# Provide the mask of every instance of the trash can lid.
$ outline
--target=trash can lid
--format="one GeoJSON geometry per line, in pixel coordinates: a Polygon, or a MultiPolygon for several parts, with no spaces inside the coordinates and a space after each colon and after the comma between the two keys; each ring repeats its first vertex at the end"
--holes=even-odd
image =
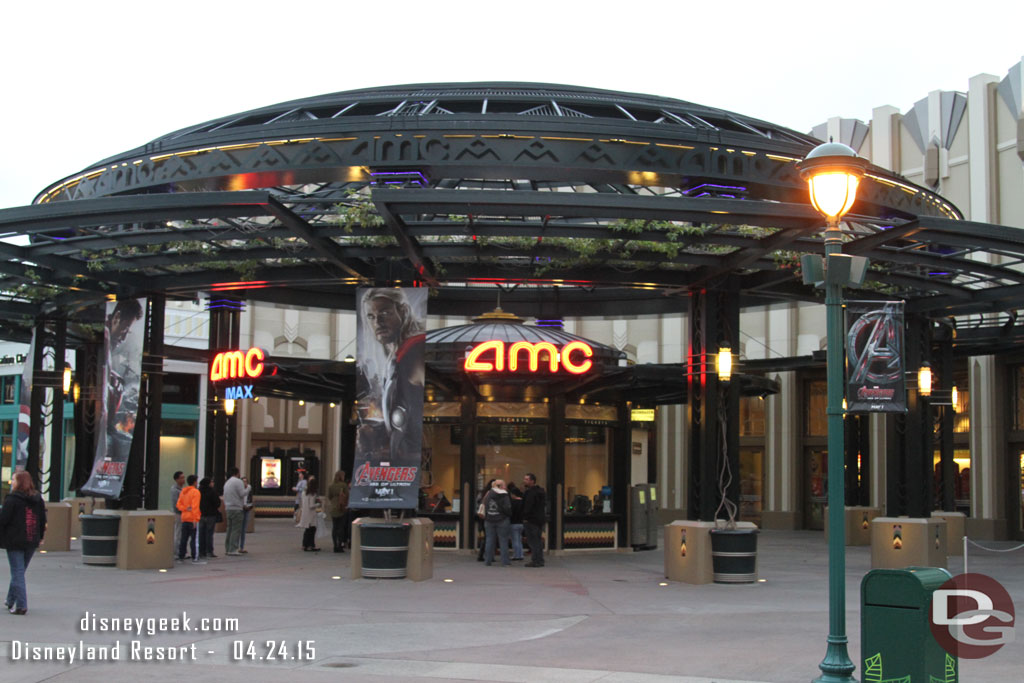
{"type": "Polygon", "coordinates": [[[877,569],[869,571],[861,582],[862,604],[914,608],[923,608],[929,604],[932,592],[952,577],[946,569],[931,567],[909,567],[900,569],[877,569]]]}

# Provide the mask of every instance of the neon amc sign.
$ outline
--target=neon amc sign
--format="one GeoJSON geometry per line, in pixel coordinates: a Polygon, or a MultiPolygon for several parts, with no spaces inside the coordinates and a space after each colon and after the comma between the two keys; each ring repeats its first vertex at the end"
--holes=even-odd
{"type": "Polygon", "coordinates": [[[506,349],[505,342],[498,340],[491,340],[479,344],[471,349],[465,358],[464,369],[468,372],[486,372],[503,371],[518,372],[525,360],[526,369],[533,374],[541,370],[542,354],[546,356],[543,363],[550,372],[558,372],[560,368],[573,374],[583,374],[592,368],[593,363],[590,359],[594,354],[592,347],[584,342],[575,341],[565,345],[560,349],[550,342],[533,343],[521,341],[512,344],[506,349]]]}
{"type": "Polygon", "coordinates": [[[245,351],[237,350],[218,353],[213,359],[210,370],[210,380],[214,382],[229,379],[241,380],[258,378],[263,375],[265,368],[264,362],[266,355],[264,351],[256,346],[245,351]]]}

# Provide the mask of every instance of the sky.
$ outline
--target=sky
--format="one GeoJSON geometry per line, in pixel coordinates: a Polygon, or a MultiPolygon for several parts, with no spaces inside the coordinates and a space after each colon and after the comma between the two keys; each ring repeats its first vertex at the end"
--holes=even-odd
{"type": "Polygon", "coordinates": [[[874,107],[891,104],[904,113],[932,90],[967,90],[970,77],[987,72],[1001,79],[1024,55],[1024,40],[1008,0],[845,2],[791,0],[714,2],[684,0],[610,1],[414,2],[378,0],[369,2],[179,0],[171,3],[54,0],[48,3],[6,3],[0,14],[5,29],[0,48],[0,130],[5,140],[0,165],[0,208],[30,204],[39,190],[104,158],[138,146],[172,131],[219,117],[293,99],[365,87],[426,82],[525,81],[568,84],[666,96],[733,111],[805,132],[834,116],[868,120],[874,107]]]}

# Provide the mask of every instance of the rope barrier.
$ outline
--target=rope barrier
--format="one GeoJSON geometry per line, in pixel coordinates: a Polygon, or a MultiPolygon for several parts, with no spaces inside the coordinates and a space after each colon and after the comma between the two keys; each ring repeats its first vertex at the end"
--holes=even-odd
{"type": "Polygon", "coordinates": [[[990,548],[971,540],[966,535],[963,538],[964,575],[968,573],[968,544],[973,545],[978,548],[991,552],[1011,552],[1024,549],[1024,543],[1011,548],[990,548]]]}

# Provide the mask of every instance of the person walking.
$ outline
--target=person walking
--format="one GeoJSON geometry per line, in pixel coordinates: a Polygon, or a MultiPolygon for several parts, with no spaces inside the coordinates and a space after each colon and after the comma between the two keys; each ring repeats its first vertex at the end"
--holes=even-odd
{"type": "Polygon", "coordinates": [[[200,480],[198,488],[200,495],[200,517],[198,529],[198,543],[200,559],[217,557],[213,552],[213,545],[214,535],[220,512],[220,498],[217,494],[211,479],[205,477],[200,480]]]}
{"type": "Polygon", "coordinates": [[[546,497],[544,489],[537,484],[536,478],[533,473],[527,473],[523,480],[525,490],[523,496],[523,518],[525,535],[531,552],[531,561],[525,564],[526,567],[544,567],[542,530],[546,522],[546,497]]]}
{"type": "Polygon", "coordinates": [[[320,500],[318,494],[318,482],[315,476],[311,476],[306,480],[307,484],[300,503],[300,525],[303,529],[303,551],[319,552],[321,549],[315,545],[316,522],[320,500]]]}
{"type": "Polygon", "coordinates": [[[345,521],[349,499],[349,487],[345,480],[345,472],[340,470],[334,474],[334,480],[329,487],[327,492],[328,504],[328,511],[332,519],[332,539],[335,553],[344,553],[344,546],[347,541],[348,531],[345,521]]]}
{"type": "Polygon", "coordinates": [[[510,519],[511,515],[511,502],[503,480],[496,479],[492,488],[484,497],[485,515],[485,543],[484,556],[486,566],[491,566],[496,542],[500,550],[502,566],[510,566],[509,553],[510,519]]]}
{"type": "Polygon", "coordinates": [[[44,501],[35,488],[31,473],[20,471],[14,475],[12,488],[0,509],[0,546],[6,549],[10,570],[10,582],[5,605],[11,615],[26,615],[28,607],[25,574],[33,554],[42,541],[46,528],[46,510],[44,501]]]}
{"type": "Polygon", "coordinates": [[[244,486],[245,498],[245,502],[243,506],[243,515],[242,524],[240,532],[239,547],[238,552],[242,554],[246,554],[245,545],[246,534],[249,517],[253,514],[254,506],[254,502],[252,488],[247,478],[243,477],[242,482],[244,486]]]}
{"type": "Polygon", "coordinates": [[[185,474],[181,471],[176,471],[173,476],[172,484],[170,488],[171,500],[171,509],[175,516],[172,554],[177,558],[177,553],[180,542],[181,530],[181,513],[177,508],[178,499],[185,484],[185,474]]]}
{"type": "Polygon", "coordinates": [[[182,519],[182,525],[181,536],[178,551],[178,561],[184,561],[187,548],[194,564],[206,564],[199,557],[199,551],[196,527],[201,517],[200,505],[201,495],[195,485],[198,477],[194,474],[190,474],[186,480],[186,486],[182,491],[178,499],[177,508],[181,513],[182,519]]]}
{"type": "Polygon", "coordinates": [[[230,476],[224,487],[224,500],[225,512],[227,517],[226,526],[225,553],[230,556],[235,556],[239,555],[241,529],[243,524],[246,493],[245,486],[239,476],[239,467],[232,467],[229,472],[230,476]]]}

